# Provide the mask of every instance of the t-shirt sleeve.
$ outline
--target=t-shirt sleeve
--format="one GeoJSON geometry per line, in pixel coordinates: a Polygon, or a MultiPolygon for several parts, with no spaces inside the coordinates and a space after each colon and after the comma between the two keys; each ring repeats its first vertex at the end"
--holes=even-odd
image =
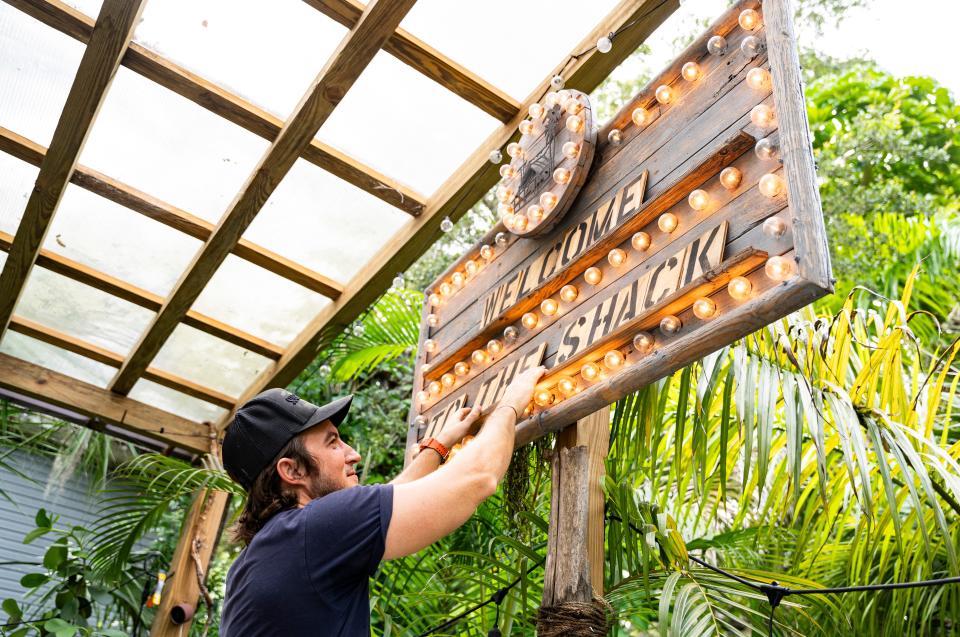
{"type": "Polygon", "coordinates": [[[386,536],[392,515],[393,485],[370,485],[353,487],[334,492],[312,502],[305,507],[305,551],[307,563],[311,573],[336,573],[338,577],[356,579],[367,578],[375,572],[384,554],[386,536]]]}

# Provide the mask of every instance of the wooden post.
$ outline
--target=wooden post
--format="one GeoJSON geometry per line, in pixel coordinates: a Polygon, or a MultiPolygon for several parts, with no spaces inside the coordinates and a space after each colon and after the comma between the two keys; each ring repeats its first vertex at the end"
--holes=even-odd
{"type": "Polygon", "coordinates": [[[227,509],[229,494],[220,491],[202,490],[197,495],[186,518],[178,544],[173,555],[166,585],[151,628],[151,637],[177,637],[189,633],[193,612],[197,608],[201,591],[198,568],[205,579],[211,559],[219,538],[219,534],[227,509]],[[185,620],[178,624],[171,619],[171,612],[180,613],[187,607],[193,610],[185,614],[185,620]]]}

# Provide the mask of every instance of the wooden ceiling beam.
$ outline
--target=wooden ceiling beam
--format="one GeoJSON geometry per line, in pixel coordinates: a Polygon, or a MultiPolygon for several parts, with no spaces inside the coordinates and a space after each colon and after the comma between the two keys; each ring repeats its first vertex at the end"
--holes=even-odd
{"type": "MultiPolygon", "coordinates": [[[[291,344],[278,362],[265,370],[238,400],[238,405],[267,388],[286,386],[313,361],[325,335],[337,333],[348,325],[388,289],[395,273],[404,271],[441,235],[440,224],[444,217],[458,219],[499,180],[498,166],[487,161],[490,151],[501,148],[516,135],[517,127],[530,104],[540,99],[549,88],[551,79],[556,73],[564,76],[567,87],[590,93],[624,59],[634,51],[661,24],[678,8],[678,0],[623,0],[534,90],[524,101],[516,117],[493,133],[451,176],[430,200],[423,214],[397,234],[345,287],[343,295],[335,302],[322,310],[291,344]],[[621,30],[611,53],[599,54],[593,46],[599,37],[621,30]]],[[[233,414],[229,414],[217,424],[221,428],[229,424],[233,414]]]]}
{"type": "Polygon", "coordinates": [[[368,6],[360,20],[343,40],[302,98],[293,115],[267,151],[181,279],[110,385],[110,390],[126,395],[145,370],[175,327],[187,312],[222,262],[237,243],[245,230],[323,124],[416,0],[376,0],[368,6]]]}
{"type": "MultiPolygon", "coordinates": [[[[159,311],[163,303],[162,297],[118,279],[51,251],[41,249],[37,258],[36,265],[57,273],[66,277],[154,312],[159,311]]],[[[191,310],[184,319],[183,323],[218,338],[273,360],[278,360],[284,351],[281,347],[200,313],[191,310]]],[[[0,250],[9,251],[13,241],[13,236],[0,231],[0,250]]]]}
{"type": "Polygon", "coordinates": [[[58,205],[74,171],[77,161],[124,53],[128,46],[145,0],[105,0],[82,57],[59,119],[48,151],[41,162],[38,176],[0,276],[0,339],[5,331],[23,291],[30,270],[35,262],[58,205]]]}
{"type": "MultiPolygon", "coordinates": [[[[244,99],[172,62],[136,43],[131,43],[121,62],[123,66],[173,91],[221,117],[269,141],[275,140],[283,125],[282,120],[244,99]]],[[[420,214],[425,204],[425,197],[408,187],[334,148],[315,139],[302,152],[303,158],[349,183],[413,216],[420,214]]],[[[93,28],[93,20],[60,0],[2,0],[49,26],[84,43],[88,41],[93,28]]]]}
{"type": "MultiPolygon", "coordinates": [[[[419,72],[502,122],[510,122],[520,109],[520,104],[507,94],[442,54],[404,30],[398,28],[385,43],[384,50],[419,72]]],[[[305,0],[306,3],[347,28],[352,28],[363,11],[364,5],[354,0],[305,0]]]]}
{"type": "MultiPolygon", "coordinates": [[[[213,224],[89,168],[78,164],[71,178],[71,182],[102,197],[202,241],[208,239],[214,228],[213,224]]],[[[337,298],[342,291],[342,284],[245,239],[241,239],[233,251],[235,255],[293,282],[332,299],[337,298]]],[[[47,151],[43,146],[0,126],[0,150],[35,166],[40,166],[47,151]]]]}

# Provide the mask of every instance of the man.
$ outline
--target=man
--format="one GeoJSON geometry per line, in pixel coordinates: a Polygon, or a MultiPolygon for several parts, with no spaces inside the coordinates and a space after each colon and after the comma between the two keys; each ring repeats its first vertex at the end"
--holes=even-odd
{"type": "Polygon", "coordinates": [[[370,634],[368,580],[381,561],[410,555],[454,531],[470,517],[483,500],[493,494],[506,471],[513,451],[516,420],[528,404],[544,368],[536,367],[517,375],[470,445],[462,448],[453,462],[440,467],[450,448],[478,426],[479,408],[464,409],[427,445],[397,478],[387,485],[359,486],[356,468],[362,457],[339,437],[337,428],[350,408],[351,395],[318,408],[281,389],[268,390],[247,402],[238,411],[223,441],[223,462],[229,474],[249,491],[247,504],[236,525],[236,537],[247,545],[229,571],[220,634],[226,637],[326,635],[348,637],[370,634]]]}

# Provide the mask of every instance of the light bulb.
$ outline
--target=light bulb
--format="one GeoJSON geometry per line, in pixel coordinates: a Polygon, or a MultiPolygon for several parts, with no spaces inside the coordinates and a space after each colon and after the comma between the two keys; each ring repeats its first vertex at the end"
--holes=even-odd
{"type": "Polygon", "coordinates": [[[567,118],[565,126],[567,130],[571,132],[576,133],[580,131],[583,127],[584,121],[582,117],[578,115],[571,115],[567,118]]]}
{"type": "Polygon", "coordinates": [[[476,261],[472,259],[468,259],[464,264],[464,268],[467,276],[471,277],[475,276],[478,271],[479,267],[476,261]]]}
{"type": "Polygon", "coordinates": [[[534,393],[534,401],[537,406],[544,407],[548,406],[553,403],[553,393],[546,389],[542,389],[544,390],[539,390],[534,393]]]}
{"type": "Polygon", "coordinates": [[[740,184],[742,180],[742,172],[737,168],[731,166],[723,169],[720,174],[720,181],[724,188],[728,190],[735,190],[740,184]]]}
{"type": "Polygon", "coordinates": [[[571,96],[570,91],[565,89],[557,91],[557,96],[558,96],[557,100],[558,104],[562,107],[571,96]]]}
{"type": "Polygon", "coordinates": [[[540,308],[542,313],[547,316],[551,316],[557,313],[559,306],[558,302],[554,299],[548,298],[541,302],[540,308]]]}
{"type": "Polygon", "coordinates": [[[670,103],[673,99],[674,95],[673,91],[671,87],[667,85],[660,85],[656,90],[656,98],[658,102],[662,104],[666,104],[670,103]]]}
{"type": "Polygon", "coordinates": [[[584,276],[586,282],[592,285],[596,285],[600,283],[602,279],[602,272],[599,268],[595,267],[590,267],[585,271],[584,276]]]}
{"type": "Polygon", "coordinates": [[[428,298],[428,300],[431,306],[437,306],[440,304],[441,300],[440,296],[436,293],[431,293],[428,298]]]}
{"type": "Polygon", "coordinates": [[[760,15],[755,9],[745,9],[739,14],[738,21],[739,25],[744,29],[750,31],[755,30],[760,24],[760,15]]]}
{"type": "Polygon", "coordinates": [[[415,417],[414,423],[418,429],[424,429],[427,423],[427,419],[423,415],[415,417]]]}
{"type": "Polygon", "coordinates": [[[634,249],[641,252],[648,250],[651,244],[651,238],[649,234],[641,231],[634,234],[631,239],[631,244],[634,249]]]}
{"type": "Polygon", "coordinates": [[[489,161],[494,164],[499,164],[502,160],[502,154],[500,150],[492,150],[488,156],[489,161]]]}
{"type": "Polygon", "coordinates": [[[691,82],[695,81],[701,77],[701,69],[697,63],[692,61],[684,64],[681,70],[681,74],[684,79],[691,82]]]}
{"type": "Polygon", "coordinates": [[[561,148],[563,155],[568,158],[575,159],[578,157],[580,150],[580,145],[576,142],[572,141],[568,141],[563,144],[561,148]]]}
{"type": "Polygon", "coordinates": [[[427,321],[428,325],[432,327],[436,327],[439,323],[439,319],[437,315],[433,313],[427,314],[427,321]]]}
{"type": "Polygon", "coordinates": [[[500,176],[504,179],[510,179],[514,177],[516,173],[512,165],[508,164],[504,164],[500,167],[499,172],[500,176]]]}
{"type": "Polygon", "coordinates": [[[621,351],[615,349],[607,352],[604,356],[604,364],[610,371],[616,370],[623,366],[625,359],[621,351]]]}
{"type": "Polygon", "coordinates": [[[465,278],[462,272],[456,270],[451,276],[451,281],[455,287],[463,287],[465,280],[465,278]]]}
{"type": "Polygon", "coordinates": [[[696,317],[702,320],[709,319],[716,315],[717,308],[715,302],[708,298],[698,298],[693,305],[693,312],[696,317]]]}
{"type": "Polygon", "coordinates": [[[553,174],[553,178],[556,183],[560,185],[564,185],[568,183],[571,177],[570,172],[568,169],[562,167],[556,169],[553,174]]]}
{"type": "Polygon", "coordinates": [[[538,132],[538,128],[534,122],[530,120],[523,120],[519,126],[519,131],[524,135],[533,135],[538,132]]]}
{"type": "Polygon", "coordinates": [[[491,356],[495,356],[499,354],[503,349],[503,344],[500,340],[496,339],[491,339],[486,346],[487,351],[491,356]]]}
{"type": "Polygon", "coordinates": [[[577,390],[576,382],[570,377],[565,376],[560,378],[557,384],[557,387],[560,393],[565,397],[570,397],[576,394],[576,388],[577,390]]]}
{"type": "Polygon", "coordinates": [[[480,247],[480,256],[485,260],[489,261],[493,259],[494,255],[494,249],[489,245],[485,244],[480,247]]]}
{"type": "Polygon", "coordinates": [[[642,107],[636,107],[632,112],[631,118],[634,123],[638,126],[642,126],[647,124],[650,120],[650,112],[642,107]]]}
{"type": "Polygon", "coordinates": [[[550,90],[546,95],[544,99],[546,109],[552,109],[558,102],[558,96],[556,92],[550,90]]]}
{"type": "Polygon", "coordinates": [[[571,96],[564,104],[564,109],[568,114],[573,115],[577,115],[583,110],[584,106],[577,96],[571,96]]]}
{"type": "Polygon", "coordinates": [[[632,343],[635,350],[641,354],[645,354],[649,352],[653,349],[655,342],[654,336],[647,332],[638,332],[634,337],[632,343]]]}
{"type": "Polygon", "coordinates": [[[563,301],[568,303],[572,303],[577,299],[578,295],[578,289],[573,285],[564,285],[560,292],[560,296],[563,301]]]}
{"type": "Polygon", "coordinates": [[[674,334],[680,331],[682,324],[679,318],[673,315],[667,315],[660,320],[660,330],[666,334],[674,334]]]}
{"type": "Polygon", "coordinates": [[[523,215],[515,215],[512,227],[512,230],[519,233],[526,231],[528,224],[528,218],[523,215]]]}
{"type": "Polygon", "coordinates": [[[499,185],[496,191],[496,195],[498,200],[505,203],[508,202],[514,198],[515,192],[510,188],[505,185],[499,185]]]}
{"type": "Polygon", "coordinates": [[[440,283],[439,289],[441,296],[448,296],[453,293],[453,288],[450,283],[446,282],[440,283]]]}
{"type": "Polygon", "coordinates": [[[742,40],[740,47],[742,53],[750,57],[756,56],[763,48],[763,43],[757,36],[749,35],[742,40]]]}
{"type": "Polygon", "coordinates": [[[770,72],[763,68],[758,67],[752,69],[747,73],[746,78],[747,85],[754,90],[764,90],[769,89],[771,82],[770,72]]]}
{"type": "Polygon", "coordinates": [[[764,129],[772,128],[775,126],[776,118],[773,108],[765,104],[758,104],[751,110],[750,115],[751,121],[754,125],[764,129]]]}
{"type": "Polygon", "coordinates": [[[553,209],[556,205],[558,201],[558,196],[552,192],[548,191],[542,193],[539,198],[540,205],[542,206],[545,211],[549,211],[553,209]]]}
{"type": "Polygon", "coordinates": [[[605,36],[598,39],[596,43],[596,48],[599,53],[608,53],[612,48],[612,42],[610,38],[605,36]]]}
{"type": "Polygon", "coordinates": [[[565,81],[562,75],[556,74],[551,79],[551,87],[557,90],[562,89],[564,85],[565,81]]]}
{"type": "Polygon", "coordinates": [[[739,276],[730,280],[727,287],[729,295],[734,299],[740,301],[746,300],[750,295],[752,291],[752,284],[749,279],[739,276]]]}
{"type": "Polygon", "coordinates": [[[758,140],[754,148],[755,154],[759,159],[766,161],[773,160],[776,158],[778,150],[777,145],[770,137],[758,140]]]}
{"type": "Polygon", "coordinates": [[[782,177],[777,174],[769,173],[760,178],[758,187],[761,193],[766,196],[772,198],[777,196],[784,192],[785,187],[785,183],[782,177]]]}
{"type": "Polygon", "coordinates": [[[543,219],[544,215],[544,208],[538,204],[532,204],[527,207],[526,214],[529,221],[535,224],[539,223],[543,219]]]}
{"type": "Polygon", "coordinates": [[[440,394],[442,390],[442,387],[440,383],[436,381],[431,381],[428,385],[428,390],[429,394],[435,396],[440,394]]]}
{"type": "Polygon", "coordinates": [[[709,201],[709,194],[704,190],[699,189],[692,191],[688,197],[688,203],[693,210],[702,211],[707,208],[709,201]]]}
{"type": "Polygon", "coordinates": [[[502,218],[515,214],[515,209],[514,205],[510,203],[503,202],[498,205],[498,212],[502,218]]]}
{"type": "Polygon", "coordinates": [[[474,350],[471,355],[471,359],[474,364],[478,366],[481,366],[487,363],[488,360],[488,356],[486,352],[482,350],[474,350]]]}
{"type": "Polygon", "coordinates": [[[532,103],[528,108],[528,112],[529,116],[533,119],[540,119],[544,116],[545,112],[544,108],[541,104],[537,103],[532,103]]]}
{"type": "Polygon", "coordinates": [[[765,274],[772,280],[780,282],[785,281],[790,278],[793,274],[794,269],[792,260],[781,256],[773,256],[768,259],[765,265],[765,274]]]}
{"type": "Polygon", "coordinates": [[[453,229],[454,225],[452,221],[449,217],[445,217],[441,222],[440,227],[441,231],[445,233],[449,232],[453,229]]]}
{"type": "Polygon", "coordinates": [[[715,35],[708,40],[707,49],[710,54],[716,56],[721,56],[725,54],[727,49],[727,41],[723,36],[715,35]]]}
{"type": "Polygon", "coordinates": [[[667,212],[659,216],[657,223],[660,230],[666,233],[672,233],[677,228],[679,221],[675,214],[667,212]]]}
{"type": "Polygon", "coordinates": [[[494,240],[496,245],[500,247],[505,247],[507,244],[509,239],[507,234],[502,232],[498,232],[495,236],[494,240]]]}
{"type": "Polygon", "coordinates": [[[600,374],[600,368],[594,363],[587,363],[581,366],[580,373],[582,378],[587,381],[592,381],[597,379],[600,374]]]}
{"type": "Polygon", "coordinates": [[[607,140],[610,144],[615,146],[620,144],[622,141],[622,134],[620,130],[615,128],[609,131],[607,140]]]}
{"type": "Polygon", "coordinates": [[[512,344],[517,340],[519,333],[516,327],[512,326],[509,326],[504,329],[503,335],[505,343],[512,344]]]}
{"type": "Polygon", "coordinates": [[[463,361],[460,361],[455,364],[454,369],[455,374],[459,376],[465,376],[469,373],[470,369],[469,364],[463,361]]]}
{"type": "Polygon", "coordinates": [[[449,373],[444,373],[441,377],[441,382],[444,387],[450,388],[455,384],[456,380],[453,374],[449,373]]]}
{"type": "Polygon", "coordinates": [[[507,153],[510,157],[515,158],[524,158],[524,151],[521,145],[517,142],[513,142],[507,145],[507,153]]]}
{"type": "Polygon", "coordinates": [[[786,222],[781,218],[777,216],[772,216],[765,221],[763,225],[763,232],[770,237],[778,239],[783,236],[787,228],[786,222]]]}
{"type": "Polygon", "coordinates": [[[393,278],[392,284],[393,289],[399,289],[404,287],[405,281],[402,272],[393,278]]]}
{"type": "Polygon", "coordinates": [[[423,404],[429,401],[430,396],[427,391],[422,390],[417,392],[417,400],[418,404],[423,404]]]}
{"type": "Polygon", "coordinates": [[[627,259],[627,255],[625,251],[616,247],[608,252],[608,261],[611,265],[615,267],[619,267],[623,265],[627,259]]]}
{"type": "Polygon", "coordinates": [[[526,312],[522,317],[521,322],[524,327],[529,330],[536,328],[539,322],[539,316],[534,312],[526,312]]]}

